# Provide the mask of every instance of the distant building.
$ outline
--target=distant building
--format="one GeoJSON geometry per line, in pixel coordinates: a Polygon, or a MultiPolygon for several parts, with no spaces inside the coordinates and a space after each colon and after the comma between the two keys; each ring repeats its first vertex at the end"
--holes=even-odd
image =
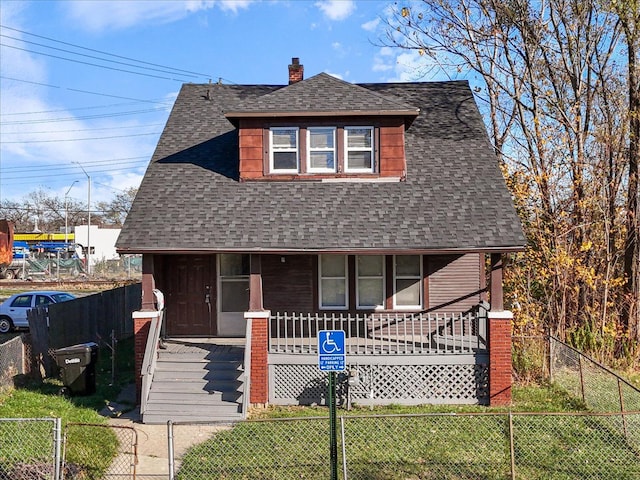
{"type": "Polygon", "coordinates": [[[121,230],[120,228],[102,228],[92,224],[89,231],[86,225],[74,226],[74,234],[75,242],[81,245],[85,250],[90,240],[91,252],[91,264],[93,265],[100,261],[111,260],[116,260],[120,258],[115,247],[116,242],[121,230]]]}

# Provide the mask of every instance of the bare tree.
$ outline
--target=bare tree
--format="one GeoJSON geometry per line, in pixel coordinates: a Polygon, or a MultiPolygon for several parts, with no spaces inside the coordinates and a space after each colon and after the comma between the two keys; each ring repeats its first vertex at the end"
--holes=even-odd
{"type": "MultiPolygon", "coordinates": [[[[594,345],[601,341],[592,334],[597,324],[601,336],[616,331],[615,321],[620,313],[616,308],[622,271],[620,241],[624,231],[620,208],[632,213],[638,209],[621,201],[621,186],[625,184],[634,189],[632,176],[625,180],[626,133],[635,128],[620,126],[619,117],[627,118],[626,106],[620,99],[626,85],[619,81],[622,72],[617,52],[620,39],[619,17],[608,5],[598,0],[425,0],[419,4],[398,8],[388,20],[384,45],[419,51],[429,67],[445,72],[472,76],[481,108],[486,112],[488,128],[529,238],[529,248],[511,287],[515,296],[528,298],[522,315],[531,324],[548,327],[557,334],[594,345]]],[[[640,127],[640,115],[634,115],[640,127]]]]}
{"type": "Polygon", "coordinates": [[[109,202],[97,202],[97,208],[101,213],[104,223],[115,226],[122,226],[127,216],[137,192],[137,188],[133,187],[118,194],[109,202]]]}

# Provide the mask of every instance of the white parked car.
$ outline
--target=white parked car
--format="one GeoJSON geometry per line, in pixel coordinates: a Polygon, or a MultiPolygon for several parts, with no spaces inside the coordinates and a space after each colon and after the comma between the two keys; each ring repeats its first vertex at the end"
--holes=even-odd
{"type": "Polygon", "coordinates": [[[76,297],[66,292],[54,291],[32,291],[23,293],[15,294],[9,298],[0,305],[0,333],[6,333],[17,328],[28,328],[27,311],[39,306],[45,306],[52,303],[59,303],[75,299],[76,297]]]}

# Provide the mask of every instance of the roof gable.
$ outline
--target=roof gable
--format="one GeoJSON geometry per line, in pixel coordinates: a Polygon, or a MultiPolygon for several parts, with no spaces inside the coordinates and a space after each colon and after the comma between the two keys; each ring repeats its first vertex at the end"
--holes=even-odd
{"type": "Polygon", "coordinates": [[[408,104],[396,97],[384,95],[339,79],[325,73],[321,73],[308,79],[287,86],[252,100],[239,103],[231,107],[225,114],[226,118],[289,116],[326,116],[341,115],[360,116],[364,115],[405,116],[414,117],[419,114],[419,108],[408,104]]]}

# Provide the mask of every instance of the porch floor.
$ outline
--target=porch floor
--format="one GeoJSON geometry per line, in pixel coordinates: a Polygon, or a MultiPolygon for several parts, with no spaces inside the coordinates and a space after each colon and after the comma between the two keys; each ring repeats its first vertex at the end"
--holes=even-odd
{"type": "Polygon", "coordinates": [[[245,347],[245,338],[209,337],[170,337],[165,343],[167,353],[200,353],[205,350],[215,354],[223,354],[228,353],[234,347],[245,347]]]}

